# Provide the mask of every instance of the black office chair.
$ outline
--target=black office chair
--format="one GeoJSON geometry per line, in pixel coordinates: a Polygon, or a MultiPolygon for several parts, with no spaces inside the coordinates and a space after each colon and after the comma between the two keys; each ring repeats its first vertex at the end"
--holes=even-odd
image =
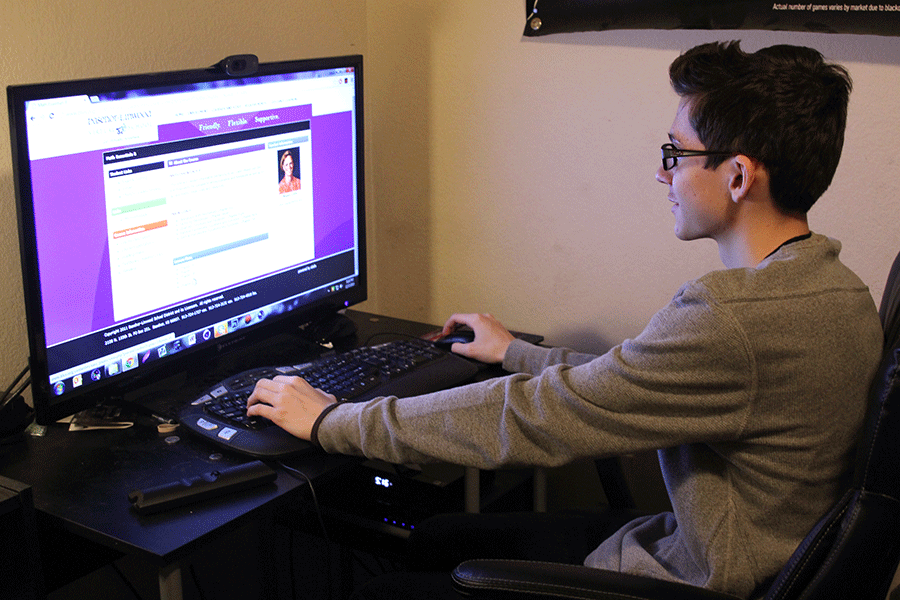
{"type": "MultiPolygon", "coordinates": [[[[900,258],[898,254],[891,269],[880,307],[880,314],[885,334],[885,353],[869,393],[869,407],[859,448],[852,486],[808,534],[768,590],[765,600],[808,600],[885,599],[900,558],[900,258]]],[[[454,585],[463,593],[474,598],[562,599],[674,600],[735,599],[731,595],[714,592],[692,586],[574,565],[523,561],[473,560],[460,564],[453,572],[454,585]]]]}

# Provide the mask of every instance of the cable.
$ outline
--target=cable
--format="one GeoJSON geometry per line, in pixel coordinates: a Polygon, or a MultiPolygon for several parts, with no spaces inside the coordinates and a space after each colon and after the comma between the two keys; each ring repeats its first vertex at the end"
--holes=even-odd
{"type": "Polygon", "coordinates": [[[11,393],[16,386],[29,371],[29,367],[27,365],[12,382],[5,391],[0,402],[0,409],[4,406],[13,398],[14,398],[24,390],[31,382],[30,377],[26,379],[14,393],[11,393]]]}
{"type": "Polygon", "coordinates": [[[3,397],[6,398],[9,393],[13,388],[25,375],[29,370],[29,366],[26,365],[19,374],[5,391],[3,397]]]}
{"type": "Polygon", "coordinates": [[[138,600],[142,600],[142,596],[139,594],[137,589],[125,575],[121,568],[114,561],[109,565],[113,570],[117,574],[124,585],[130,590],[134,597],[138,600]]]}
{"type": "Polygon", "coordinates": [[[205,600],[205,596],[202,589],[200,585],[199,579],[196,573],[195,566],[192,562],[188,567],[189,572],[194,583],[201,600],[205,600]]]}
{"type": "Polygon", "coordinates": [[[531,14],[528,15],[526,19],[526,24],[531,24],[532,29],[536,30],[540,28],[541,24],[541,20],[537,16],[538,10],[537,8],[539,0],[535,0],[533,5],[531,14]],[[533,24],[532,19],[537,19],[533,24]]]}
{"type": "MultiPolygon", "coordinates": [[[[318,520],[326,546],[326,558],[329,577],[327,578],[328,584],[329,598],[334,596],[331,581],[331,575],[334,571],[332,563],[331,550],[331,542],[313,484],[311,478],[306,474],[298,469],[289,466],[278,460],[277,464],[295,477],[299,476],[308,484],[313,503],[314,511],[318,520]]],[[[293,558],[290,567],[291,571],[290,580],[292,597],[295,593],[295,585],[293,574],[293,558]]],[[[293,534],[291,537],[291,555],[293,555],[293,534]]]]}
{"type": "Polygon", "coordinates": [[[311,478],[300,470],[289,466],[281,462],[277,462],[278,465],[293,475],[302,477],[309,486],[310,491],[314,507],[314,511],[317,517],[324,539],[330,544],[330,540],[317,497],[311,478]]]}
{"type": "Polygon", "coordinates": [[[21,394],[26,388],[30,386],[31,382],[31,378],[29,377],[24,381],[23,381],[17,389],[13,392],[11,396],[15,397],[21,394]]]}
{"type": "Polygon", "coordinates": [[[12,393],[0,403],[0,410],[4,407],[10,402],[19,396],[31,383],[31,379],[28,378],[12,393]]]}

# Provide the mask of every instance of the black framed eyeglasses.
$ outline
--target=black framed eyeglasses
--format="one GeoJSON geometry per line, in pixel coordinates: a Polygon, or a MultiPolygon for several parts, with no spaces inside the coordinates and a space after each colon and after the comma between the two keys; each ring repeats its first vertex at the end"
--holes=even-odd
{"type": "Polygon", "coordinates": [[[677,148],[674,144],[666,143],[661,146],[662,160],[663,169],[667,171],[676,166],[679,157],[702,156],[725,155],[731,155],[735,154],[734,152],[699,150],[690,150],[677,148]]]}

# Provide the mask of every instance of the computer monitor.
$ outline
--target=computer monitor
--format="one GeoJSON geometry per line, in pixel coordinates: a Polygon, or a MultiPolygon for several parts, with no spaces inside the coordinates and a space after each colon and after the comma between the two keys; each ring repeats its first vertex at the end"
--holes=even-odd
{"type": "Polygon", "coordinates": [[[208,69],[8,87],[7,92],[34,404],[38,423],[46,424],[106,400],[119,398],[161,376],[206,365],[222,351],[249,347],[279,332],[301,328],[367,298],[364,212],[362,56],[351,56],[261,64],[251,55],[232,57],[208,69]]]}

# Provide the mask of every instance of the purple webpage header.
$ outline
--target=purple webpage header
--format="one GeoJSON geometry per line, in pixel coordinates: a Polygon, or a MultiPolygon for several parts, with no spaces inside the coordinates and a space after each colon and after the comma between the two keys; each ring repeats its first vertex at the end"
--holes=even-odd
{"type": "MultiPolygon", "coordinates": [[[[103,178],[103,153],[113,149],[106,149],[44,159],[30,162],[46,341],[47,347],[114,325],[113,306],[103,178]]],[[[352,247],[354,243],[354,199],[353,115],[350,111],[313,117],[309,105],[280,111],[266,111],[265,115],[252,113],[232,116],[217,121],[233,121],[214,128],[212,119],[165,125],[159,128],[159,143],[182,140],[309,119],[312,145],[312,173],[315,184],[314,209],[315,259],[352,247]]]]}

